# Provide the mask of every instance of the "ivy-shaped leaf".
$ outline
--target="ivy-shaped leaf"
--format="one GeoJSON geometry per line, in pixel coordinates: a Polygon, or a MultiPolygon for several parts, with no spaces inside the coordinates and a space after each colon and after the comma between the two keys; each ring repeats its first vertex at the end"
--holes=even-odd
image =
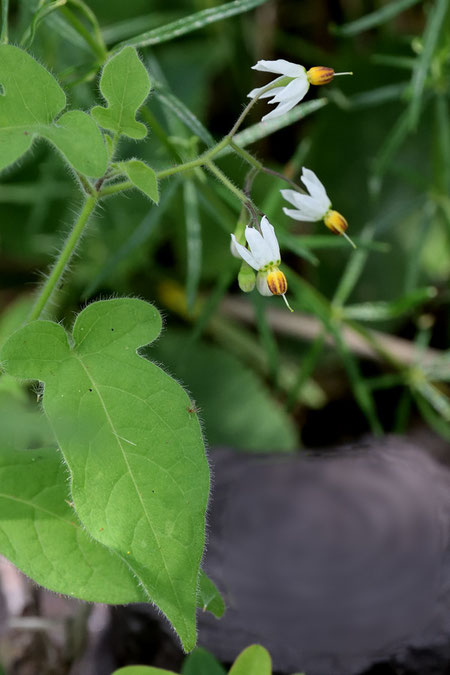
{"type": "Polygon", "coordinates": [[[97,106],[92,109],[91,114],[102,128],[136,139],[141,139],[145,137],[147,132],[145,125],[135,120],[137,111],[149,94],[151,85],[148,74],[135,49],[131,47],[125,47],[111,58],[104,66],[100,82],[100,90],[107,103],[107,107],[97,106]]]}
{"type": "Polygon", "coordinates": [[[204,546],[205,514],[209,490],[209,473],[199,423],[186,392],[160,368],[136,354],[137,348],[155,339],[161,330],[161,317],[154,307],[138,299],[116,299],[91,304],[79,314],[73,328],[72,347],[62,326],[48,321],[35,321],[15,332],[4,345],[0,357],[10,374],[22,378],[37,379],[46,383],[43,404],[70,472],[71,498],[79,518],[92,537],[116,553],[128,564],[150,600],[156,603],[174,625],[186,650],[192,650],[196,641],[195,614],[199,568],[204,546]]]}
{"type": "Polygon", "coordinates": [[[30,148],[35,138],[39,136],[46,138],[60,151],[68,162],[78,171],[87,176],[98,177],[104,174],[107,164],[107,155],[101,132],[90,116],[81,111],[70,111],[57,118],[66,105],[66,96],[54,77],[26,52],[12,45],[2,44],[0,50],[0,170],[12,164],[30,148]]]}
{"type": "Polygon", "coordinates": [[[132,602],[144,602],[146,597],[130,569],[119,557],[93,539],[82,527],[70,503],[69,487],[67,481],[67,471],[63,465],[58,451],[54,447],[37,450],[0,450],[0,552],[32,579],[51,590],[89,601],[118,604],[132,602]]]}
{"type": "Polygon", "coordinates": [[[137,189],[150,198],[153,202],[158,203],[159,201],[159,197],[157,179],[154,170],[142,161],[133,159],[119,163],[120,167],[137,189]]]}

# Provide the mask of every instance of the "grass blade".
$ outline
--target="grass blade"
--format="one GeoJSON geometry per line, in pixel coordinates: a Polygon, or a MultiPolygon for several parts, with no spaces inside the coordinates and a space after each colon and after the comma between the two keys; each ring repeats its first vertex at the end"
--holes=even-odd
{"type": "Polygon", "coordinates": [[[202,237],[197,194],[195,185],[192,180],[186,179],[183,185],[184,205],[186,229],[186,294],[188,311],[192,312],[195,304],[201,272],[202,258],[202,237]]]}
{"type": "Polygon", "coordinates": [[[448,0],[437,0],[431,7],[428,19],[423,36],[423,49],[421,53],[417,58],[412,78],[412,96],[409,109],[409,124],[411,129],[416,128],[421,112],[426,79],[436,47],[445,16],[448,10],[448,0]]]}
{"type": "Polygon", "coordinates": [[[268,0],[233,0],[233,1],[211,8],[206,9],[175,21],[155,29],[145,32],[115,45],[114,49],[120,49],[125,46],[142,47],[158,44],[177,38],[183,35],[202,28],[210,24],[250,10],[266,2],[268,0]]]}
{"type": "MultiPolygon", "coordinates": [[[[262,139],[278,130],[290,125],[295,122],[324,107],[329,102],[325,97],[300,104],[290,111],[274,119],[255,124],[238,133],[234,136],[233,141],[238,146],[243,147],[262,139]]],[[[232,151],[228,146],[218,156],[222,156],[232,151]]]]}
{"type": "Polygon", "coordinates": [[[215,140],[210,133],[193,113],[186,107],[184,103],[169,90],[166,86],[159,82],[154,82],[154,93],[159,102],[168,109],[189,129],[209,147],[211,147],[215,144],[215,140]]]}
{"type": "Polygon", "coordinates": [[[332,28],[332,32],[338,35],[345,37],[353,36],[387,22],[402,12],[421,1],[422,0],[398,0],[387,3],[377,10],[356,20],[340,26],[336,26],[332,28]]]}
{"type": "Polygon", "coordinates": [[[388,302],[369,302],[350,305],[346,306],[343,310],[343,315],[345,319],[364,321],[383,321],[399,317],[407,313],[436,295],[436,289],[432,287],[429,287],[416,290],[394,301],[388,302]]]}

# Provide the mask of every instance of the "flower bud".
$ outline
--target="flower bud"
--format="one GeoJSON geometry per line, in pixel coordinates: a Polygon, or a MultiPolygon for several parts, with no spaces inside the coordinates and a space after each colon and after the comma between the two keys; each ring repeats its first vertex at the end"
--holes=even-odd
{"type": "Polygon", "coordinates": [[[255,273],[251,267],[244,261],[243,261],[238,274],[238,283],[241,290],[246,293],[250,292],[254,289],[255,285],[255,273]]]}
{"type": "Polygon", "coordinates": [[[323,66],[311,67],[307,72],[307,76],[310,84],[315,85],[322,85],[327,84],[332,81],[335,74],[335,71],[331,68],[323,66]]]}
{"type": "Polygon", "coordinates": [[[333,233],[338,234],[342,234],[348,229],[348,224],[345,218],[338,212],[330,209],[326,214],[323,220],[325,224],[333,233]]]}
{"type": "Polygon", "coordinates": [[[267,282],[267,286],[273,295],[284,295],[287,290],[287,281],[285,276],[283,272],[278,269],[274,269],[269,271],[266,278],[267,282]]]}

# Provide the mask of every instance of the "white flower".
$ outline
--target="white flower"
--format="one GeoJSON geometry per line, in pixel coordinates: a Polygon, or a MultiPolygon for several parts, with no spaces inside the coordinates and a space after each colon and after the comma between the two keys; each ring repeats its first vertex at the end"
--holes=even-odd
{"type": "Polygon", "coordinates": [[[281,262],[280,250],[275,231],[273,227],[264,215],[260,224],[261,233],[255,228],[247,226],[245,230],[245,236],[249,249],[238,243],[234,234],[231,234],[232,242],[236,251],[243,260],[250,266],[258,272],[256,285],[258,290],[261,294],[266,296],[275,295],[282,295],[285,302],[290,309],[289,305],[285,297],[287,286],[286,276],[278,269],[281,262]]]}
{"type": "Polygon", "coordinates": [[[331,202],[322,183],[317,177],[313,171],[303,167],[301,179],[308,190],[310,194],[303,194],[295,190],[287,189],[281,190],[282,196],[291,204],[297,208],[291,209],[283,207],[283,211],[289,216],[296,220],[311,222],[323,220],[325,225],[334,233],[343,235],[351,244],[355,248],[354,244],[351,240],[345,233],[348,227],[346,219],[338,212],[331,208],[331,202]]]}
{"type": "Polygon", "coordinates": [[[291,189],[282,189],[281,194],[289,203],[296,207],[295,210],[283,207],[283,211],[289,216],[297,220],[312,222],[319,221],[325,217],[331,206],[331,202],[327,195],[324,187],[313,171],[303,167],[301,179],[308,191],[309,195],[303,194],[291,189]]]}
{"type": "Polygon", "coordinates": [[[269,85],[262,87],[253,89],[247,96],[254,99],[257,95],[261,98],[268,98],[274,96],[269,103],[278,105],[275,109],[262,118],[263,121],[282,115],[292,109],[295,105],[301,101],[309,89],[310,83],[308,79],[306,70],[303,66],[289,62],[283,59],[271,61],[261,60],[251,68],[261,71],[279,74],[281,75],[272,82],[273,88],[261,94],[269,85]],[[278,82],[281,86],[275,86],[278,82]]]}

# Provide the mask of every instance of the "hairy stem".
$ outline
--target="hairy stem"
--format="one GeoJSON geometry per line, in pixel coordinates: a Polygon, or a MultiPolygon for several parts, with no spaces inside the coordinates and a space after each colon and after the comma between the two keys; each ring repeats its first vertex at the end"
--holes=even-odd
{"type": "Polygon", "coordinates": [[[44,309],[52,294],[58,286],[70,261],[75,249],[79,242],[89,218],[97,203],[98,199],[98,194],[92,194],[87,197],[79,216],[65,244],[60,253],[50,274],[42,288],[29,317],[29,321],[38,320],[44,309]]]}

